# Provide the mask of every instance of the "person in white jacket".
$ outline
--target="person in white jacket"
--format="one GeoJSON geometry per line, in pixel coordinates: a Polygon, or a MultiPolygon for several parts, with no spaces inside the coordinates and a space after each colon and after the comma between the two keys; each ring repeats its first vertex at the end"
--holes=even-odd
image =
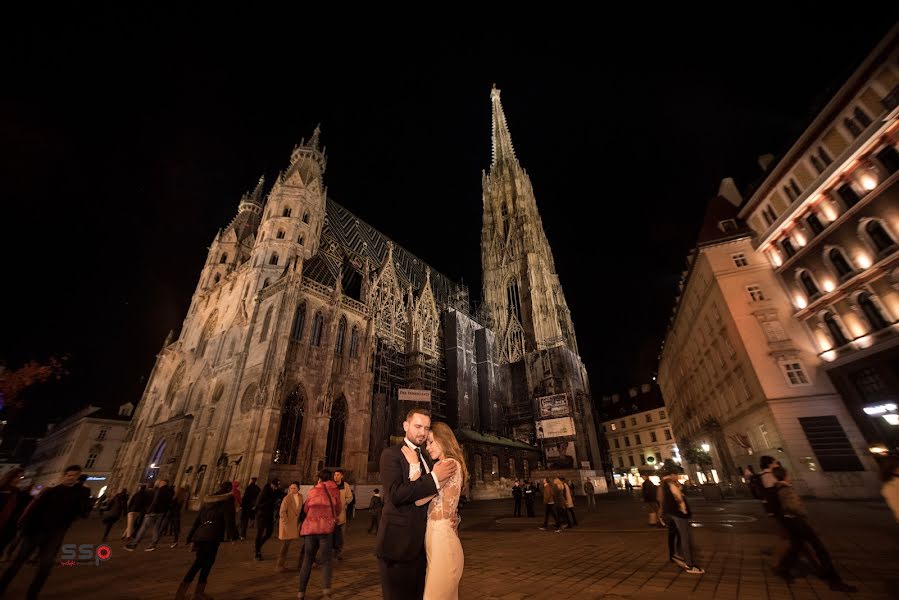
{"type": "Polygon", "coordinates": [[[882,462],[881,469],[881,478],[883,482],[883,486],[881,492],[893,514],[894,518],[899,522],[899,457],[889,457],[882,462]]]}

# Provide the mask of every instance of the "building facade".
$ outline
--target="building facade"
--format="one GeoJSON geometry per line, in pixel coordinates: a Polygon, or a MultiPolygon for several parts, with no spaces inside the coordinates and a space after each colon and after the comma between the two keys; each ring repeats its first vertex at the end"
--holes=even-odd
{"type": "MultiPolygon", "coordinates": [[[[548,391],[569,394],[573,419],[592,421],[586,372],[577,354],[573,328],[528,178],[515,158],[498,91],[492,92],[494,161],[484,179],[483,265],[485,302],[479,312],[472,311],[467,288],[448,279],[327,196],[324,181],[326,158],[320,146],[318,130],[294,149],[289,164],[266,195],[262,184],[241,199],[235,219],[214,238],[180,334],[167,340],[157,358],[116,471],[116,481],[128,485],[164,477],[191,488],[194,503],[219,480],[254,477],[309,482],[322,466],[345,468],[354,482],[377,484],[379,453],[401,437],[404,414],[413,406],[428,406],[436,419],[447,421],[464,444],[474,490],[504,494],[509,480],[543,463],[535,442],[535,398],[548,391]]],[[[573,437],[583,461],[590,461],[596,449],[595,431],[585,426],[573,437]]]]}
{"type": "Polygon", "coordinates": [[[681,456],[660,390],[656,384],[644,384],[638,387],[630,388],[626,394],[615,394],[603,397],[599,408],[601,424],[615,486],[623,489],[626,480],[638,488],[641,484],[640,472],[655,472],[667,458],[681,464],[681,456]]]}
{"type": "Polygon", "coordinates": [[[815,345],[815,352],[824,365],[873,452],[899,451],[899,240],[899,48],[899,28],[894,28],[854,73],[780,161],[776,163],[740,213],[757,235],[753,246],[768,259],[791,303],[786,309],[801,324],[815,345]]]}
{"type": "Polygon", "coordinates": [[[48,426],[48,434],[40,439],[30,461],[25,467],[25,483],[32,482],[37,492],[44,487],[56,485],[61,479],[66,467],[76,464],[81,466],[87,478],[85,485],[90,488],[92,497],[99,497],[107,490],[113,467],[128,432],[134,406],[130,403],[125,403],[115,411],[90,405],[59,423],[48,426]]]}
{"type": "Polygon", "coordinates": [[[719,193],[709,204],[696,249],[691,253],[661,353],[658,377],[688,474],[697,481],[701,470],[686,457],[707,446],[715,476],[724,481],[739,481],[743,468],[752,465],[758,470],[759,455],[774,455],[793,475],[794,484],[804,493],[822,496],[866,496],[876,489],[875,464],[867,455],[867,445],[823,369],[822,361],[805,328],[792,317],[792,306],[767,260],[753,248],[753,231],[737,216],[742,199],[731,179],[723,181],[719,193]],[[830,436],[831,446],[821,445],[821,430],[830,436]]]}

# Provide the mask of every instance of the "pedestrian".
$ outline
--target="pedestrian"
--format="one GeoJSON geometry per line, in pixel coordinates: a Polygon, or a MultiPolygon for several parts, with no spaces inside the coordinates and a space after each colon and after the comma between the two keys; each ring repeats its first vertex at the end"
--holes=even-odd
{"type": "Polygon", "coordinates": [[[248,526],[251,521],[255,519],[255,505],[260,492],[256,477],[251,477],[250,482],[246,487],[241,501],[240,522],[240,540],[246,539],[248,526]]]}
{"type": "Polygon", "coordinates": [[[367,533],[371,534],[372,533],[377,534],[384,503],[379,491],[379,489],[375,488],[368,509],[370,516],[370,524],[367,533]]]}
{"type": "Polygon", "coordinates": [[[304,539],[305,553],[300,574],[299,587],[297,598],[301,600],[305,598],[305,593],[311,573],[313,560],[321,548],[321,562],[323,569],[322,600],[331,600],[330,590],[332,575],[331,547],[337,523],[341,513],[345,511],[340,492],[332,477],[331,470],[323,469],[319,474],[317,483],[310,491],[303,507],[306,516],[300,532],[304,539]]]}
{"type": "Polygon", "coordinates": [[[106,513],[101,520],[105,527],[101,542],[107,542],[109,533],[114,525],[122,516],[126,514],[129,497],[127,489],[123,488],[108,501],[106,513]]]}
{"type": "Polygon", "coordinates": [[[763,553],[774,557],[775,564],[780,563],[788,550],[791,543],[789,531],[783,517],[779,502],[777,480],[773,473],[774,469],[783,466],[775,458],[766,455],[759,458],[762,471],[754,478],[754,482],[751,488],[755,487],[762,500],[763,508],[768,516],[774,518],[776,525],[776,531],[778,539],[773,549],[764,549],[763,553]]]}
{"type": "Polygon", "coordinates": [[[91,494],[90,488],[86,485],[87,475],[85,474],[80,474],[76,487],[80,493],[80,508],[81,512],[79,516],[85,519],[89,517],[94,504],[91,494]]]}
{"type": "Polygon", "coordinates": [[[813,549],[822,568],[822,578],[828,581],[831,590],[851,593],[859,591],[856,587],[845,583],[837,572],[826,549],[818,536],[808,522],[807,510],[799,495],[792,486],[787,471],[779,465],[770,471],[777,481],[775,487],[784,524],[790,536],[790,546],[773,571],[782,577],[790,584],[793,580],[790,570],[807,544],[813,549]]]}
{"type": "Polygon", "coordinates": [[[347,519],[347,512],[349,505],[353,499],[353,493],[348,483],[344,481],[344,473],[342,469],[338,469],[333,472],[333,480],[339,491],[341,499],[342,512],[338,517],[337,525],[334,532],[333,553],[336,560],[342,560],[342,554],[344,543],[345,526],[347,519]]]}
{"type": "Polygon", "coordinates": [[[526,480],[524,486],[523,493],[527,517],[531,518],[535,517],[534,505],[537,489],[531,482],[526,480]]]}
{"type": "Polygon", "coordinates": [[[571,528],[572,525],[567,510],[567,497],[566,493],[567,487],[557,476],[552,483],[552,490],[554,506],[558,519],[566,529],[571,528]]]}
{"type": "Polygon", "coordinates": [[[883,484],[881,492],[893,514],[894,518],[899,522],[899,458],[893,456],[885,459],[881,465],[881,480],[883,484]]]}
{"type": "Polygon", "coordinates": [[[658,499],[658,487],[651,480],[649,474],[642,474],[643,481],[642,486],[642,496],[648,512],[648,523],[650,526],[665,527],[664,519],[661,514],[660,505],[658,499]]]}
{"type": "Polygon", "coordinates": [[[0,553],[15,537],[19,518],[32,498],[22,495],[19,485],[24,473],[24,469],[15,467],[3,475],[0,479],[0,553]]]}
{"type": "MultiPolygon", "coordinates": [[[[276,570],[283,573],[285,569],[285,565],[291,542],[300,538],[300,520],[303,504],[303,496],[299,492],[300,485],[298,481],[294,481],[289,486],[287,496],[282,500],[279,511],[279,531],[278,536],[282,543],[276,565],[276,570]]],[[[298,556],[297,569],[301,568],[303,557],[302,545],[298,556]]]]}
{"type": "Polygon", "coordinates": [[[586,498],[587,498],[588,512],[592,512],[596,510],[595,495],[595,489],[592,482],[589,479],[584,482],[583,487],[586,498]]]}
{"type": "Polygon", "coordinates": [[[561,531],[561,526],[558,514],[555,509],[555,504],[553,488],[548,479],[544,477],[543,482],[543,501],[545,509],[544,521],[543,526],[538,528],[538,529],[546,531],[548,524],[550,515],[553,516],[555,524],[555,532],[560,533],[561,531]]]}
{"type": "Polygon", "coordinates": [[[166,479],[158,479],[155,492],[147,510],[143,523],[135,538],[124,547],[129,551],[134,551],[146,532],[151,533],[153,537],[150,545],[144,550],[149,552],[155,550],[162,532],[163,519],[168,513],[174,497],[174,490],[166,479]]]}
{"type": "Polygon", "coordinates": [[[274,478],[262,489],[255,504],[256,520],[256,527],[257,531],[255,543],[255,560],[262,560],[261,550],[263,545],[271,536],[273,532],[275,504],[278,497],[278,491],[280,488],[280,479],[274,478]]]}
{"type": "Polygon", "coordinates": [[[662,484],[659,490],[660,504],[669,528],[668,542],[669,550],[669,559],[690,574],[704,574],[704,570],[697,566],[694,556],[689,520],[692,515],[686,498],[682,492],[682,488],[677,479],[677,472],[673,469],[665,469],[663,473],[662,484]]]}
{"type": "Polygon", "coordinates": [[[511,490],[514,501],[514,506],[513,517],[521,517],[521,508],[523,493],[520,480],[516,479],[511,490]]]}
{"type": "Polygon", "coordinates": [[[26,595],[27,600],[36,600],[54,565],[58,562],[60,547],[66,533],[73,521],[83,514],[83,489],[78,485],[82,467],[78,465],[71,465],[64,470],[62,479],[58,485],[45,489],[28,506],[22,515],[20,521],[22,536],[21,543],[11,563],[0,578],[0,596],[2,596],[17,573],[34,552],[38,552],[38,568],[26,595]]]}
{"type": "Polygon", "coordinates": [[[130,540],[136,532],[142,521],[143,514],[148,506],[151,498],[147,490],[146,485],[141,484],[139,489],[131,498],[128,505],[127,521],[125,531],[122,537],[123,540],[130,540]]]}
{"type": "Polygon", "coordinates": [[[633,489],[634,487],[628,478],[626,478],[625,481],[625,487],[626,491],[629,495],[633,495],[633,489]]]}
{"type": "Polygon", "coordinates": [[[211,569],[215,562],[219,546],[226,536],[236,540],[234,505],[231,482],[225,481],[219,487],[215,495],[207,495],[195,520],[187,536],[187,543],[192,544],[192,548],[196,555],[195,559],[179,586],[175,596],[176,600],[184,600],[188,589],[197,573],[200,573],[193,600],[211,600],[205,591],[211,569]]]}
{"type": "Polygon", "coordinates": [[[574,503],[573,499],[572,488],[567,481],[565,477],[560,479],[565,486],[565,497],[566,515],[570,527],[574,527],[578,525],[574,509],[574,503]]]}
{"type": "Polygon", "coordinates": [[[173,537],[173,542],[169,548],[174,548],[178,546],[181,528],[181,515],[184,510],[188,500],[189,490],[188,486],[182,486],[176,491],[169,509],[164,521],[164,527],[168,528],[169,532],[173,537]]]}

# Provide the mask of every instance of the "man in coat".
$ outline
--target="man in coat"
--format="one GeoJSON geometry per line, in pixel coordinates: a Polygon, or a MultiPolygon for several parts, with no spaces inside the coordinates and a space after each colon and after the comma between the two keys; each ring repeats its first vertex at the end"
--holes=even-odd
{"type": "Polygon", "coordinates": [[[427,563],[424,548],[424,543],[428,506],[415,506],[416,501],[435,494],[438,490],[455,472],[456,466],[450,462],[442,461],[431,469],[420,447],[426,442],[431,422],[429,411],[422,409],[413,409],[408,413],[403,425],[405,436],[403,443],[419,455],[419,465],[411,468],[423,469],[425,473],[414,481],[410,480],[410,466],[402,452],[402,445],[384,449],[380,458],[380,470],[384,500],[384,506],[376,543],[376,554],[378,558],[384,600],[420,600],[423,596],[427,563]]]}

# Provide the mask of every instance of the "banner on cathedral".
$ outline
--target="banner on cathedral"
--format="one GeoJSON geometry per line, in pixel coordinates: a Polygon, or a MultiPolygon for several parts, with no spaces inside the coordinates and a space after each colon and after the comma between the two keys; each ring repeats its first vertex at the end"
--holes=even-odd
{"type": "Polygon", "coordinates": [[[547,445],[545,449],[547,469],[571,469],[576,468],[576,455],[574,442],[559,442],[561,443],[547,445]]]}
{"type": "Polygon", "coordinates": [[[431,403],[431,391],[429,390],[410,389],[400,388],[398,391],[398,401],[423,402],[431,403]]]}
{"type": "Polygon", "coordinates": [[[568,416],[570,414],[569,410],[568,393],[561,393],[537,398],[541,418],[545,419],[549,419],[568,416]]]}
{"type": "Polygon", "coordinates": [[[561,417],[563,418],[547,419],[536,422],[537,432],[537,438],[542,439],[556,438],[575,435],[575,428],[573,420],[569,417],[561,417]]]}

